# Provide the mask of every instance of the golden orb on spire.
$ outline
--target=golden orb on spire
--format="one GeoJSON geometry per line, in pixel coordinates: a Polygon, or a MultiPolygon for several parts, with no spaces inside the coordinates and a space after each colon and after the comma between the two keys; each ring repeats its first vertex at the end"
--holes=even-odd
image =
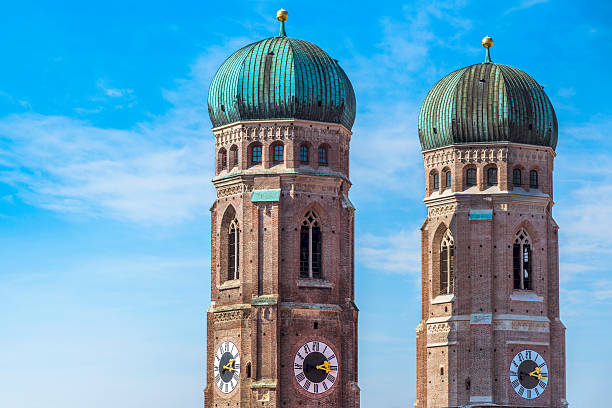
{"type": "Polygon", "coordinates": [[[285,9],[281,8],[281,9],[277,11],[276,16],[277,20],[283,22],[287,21],[288,17],[288,13],[285,9]]]}
{"type": "Polygon", "coordinates": [[[492,47],[494,43],[493,39],[489,36],[488,35],[482,39],[482,46],[488,49],[492,47]]]}

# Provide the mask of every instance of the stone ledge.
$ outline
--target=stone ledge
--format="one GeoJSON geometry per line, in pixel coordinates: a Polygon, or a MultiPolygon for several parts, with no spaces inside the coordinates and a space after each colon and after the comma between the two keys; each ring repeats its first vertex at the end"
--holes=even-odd
{"type": "Polygon", "coordinates": [[[231,289],[238,288],[242,285],[241,284],[240,280],[231,280],[225,282],[219,286],[218,287],[219,290],[226,290],[231,289]]]}
{"type": "Polygon", "coordinates": [[[335,286],[330,282],[325,280],[319,279],[300,279],[296,282],[298,287],[311,288],[322,288],[331,289],[335,286]]]}
{"type": "Polygon", "coordinates": [[[265,380],[260,380],[256,382],[251,383],[250,387],[253,389],[267,388],[276,389],[277,385],[277,381],[276,380],[268,379],[270,380],[263,379],[265,380]]]}
{"type": "Polygon", "coordinates": [[[439,295],[432,299],[431,304],[436,304],[449,303],[454,302],[455,296],[454,294],[448,294],[446,295],[439,295]]]}
{"type": "Polygon", "coordinates": [[[513,291],[510,297],[510,300],[516,301],[533,302],[543,302],[544,298],[531,291],[527,292],[523,291],[513,291]]]}
{"type": "Polygon", "coordinates": [[[278,297],[277,293],[272,295],[263,295],[252,299],[251,303],[253,306],[257,306],[274,305],[278,304],[278,297]]]}
{"type": "Polygon", "coordinates": [[[288,309],[307,309],[326,310],[341,311],[342,309],[340,306],[332,304],[314,304],[306,303],[286,302],[282,302],[280,305],[281,308],[288,309]]]}

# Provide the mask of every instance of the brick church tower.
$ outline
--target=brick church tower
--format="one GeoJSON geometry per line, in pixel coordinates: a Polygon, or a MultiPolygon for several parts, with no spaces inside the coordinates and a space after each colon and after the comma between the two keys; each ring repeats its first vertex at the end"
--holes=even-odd
{"type": "Polygon", "coordinates": [[[553,163],[557,138],[557,120],[552,106],[542,87],[526,73],[513,67],[492,63],[489,50],[493,43],[491,37],[485,37],[486,58],[484,62],[454,71],[442,79],[430,90],[421,108],[418,127],[425,168],[427,218],[422,227],[422,319],[417,329],[417,408],[470,406],[537,407],[567,408],[565,397],[565,328],[559,318],[558,227],[552,217],[553,195],[553,163]]]}
{"type": "Polygon", "coordinates": [[[280,35],[242,47],[225,61],[214,77],[209,90],[208,107],[215,139],[215,186],[218,197],[211,208],[211,304],[207,312],[207,331],[205,407],[302,407],[359,407],[359,389],[357,381],[357,308],[354,302],[354,209],[349,199],[349,145],[355,114],[355,96],[351,83],[338,63],[313,43],[286,36],[284,24],[288,15],[282,8],[276,15],[281,25],[280,35]]]}

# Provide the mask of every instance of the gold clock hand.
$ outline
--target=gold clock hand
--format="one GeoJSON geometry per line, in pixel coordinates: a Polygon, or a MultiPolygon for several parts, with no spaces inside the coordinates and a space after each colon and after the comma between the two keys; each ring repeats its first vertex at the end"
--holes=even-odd
{"type": "Polygon", "coordinates": [[[327,373],[336,373],[336,371],[330,369],[330,365],[329,361],[325,361],[320,365],[316,366],[316,369],[322,370],[326,372],[327,373]]]}
{"type": "Polygon", "coordinates": [[[230,359],[228,363],[221,368],[231,371],[237,371],[237,370],[233,368],[234,360],[235,359],[230,359]]]}

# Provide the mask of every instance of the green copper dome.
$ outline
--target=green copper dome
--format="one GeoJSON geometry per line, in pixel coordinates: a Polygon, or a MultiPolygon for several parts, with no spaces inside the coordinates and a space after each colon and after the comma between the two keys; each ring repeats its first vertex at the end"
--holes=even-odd
{"type": "Polygon", "coordinates": [[[488,51],[485,63],[472,65],[453,72],[442,79],[430,90],[423,103],[420,111],[418,129],[420,142],[423,150],[427,150],[455,144],[510,142],[547,146],[555,149],[558,135],[557,119],[552,105],[542,87],[534,79],[524,72],[514,67],[491,63],[488,51]]]}
{"type": "Polygon", "coordinates": [[[208,109],[213,128],[239,121],[252,120],[285,119],[300,119],[341,124],[350,130],[354,122],[356,106],[355,96],[351,83],[339,64],[320,48],[309,42],[285,36],[283,24],[280,36],[267,39],[248,45],[237,51],[223,63],[213,78],[208,94],[208,109]]]}

